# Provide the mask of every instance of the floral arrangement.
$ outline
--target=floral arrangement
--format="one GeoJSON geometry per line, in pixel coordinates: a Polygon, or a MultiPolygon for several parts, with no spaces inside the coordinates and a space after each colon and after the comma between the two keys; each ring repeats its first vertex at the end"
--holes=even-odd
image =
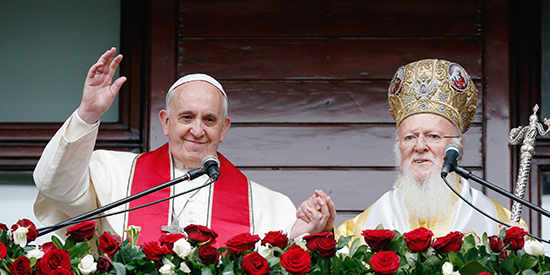
{"type": "Polygon", "coordinates": [[[247,233],[237,235],[227,241],[224,248],[216,244],[217,232],[201,225],[190,225],[185,228],[185,234],[171,234],[161,236],[158,241],[146,242],[140,246],[136,245],[139,235],[139,227],[132,226],[125,231],[130,237],[123,241],[118,236],[104,232],[96,242],[97,248],[92,248],[88,240],[95,235],[95,221],[85,221],[67,229],[68,238],[63,242],[53,235],[52,241],[37,247],[28,243],[37,238],[36,226],[26,219],[22,219],[10,228],[0,222],[0,275],[9,274],[19,275],[42,274],[114,274],[118,275],[133,274],[195,274],[214,275],[249,274],[253,275],[284,274],[439,274],[447,275],[494,274],[550,274],[550,258],[544,255],[542,243],[525,239],[526,232],[517,227],[501,231],[499,235],[491,236],[484,235],[477,245],[474,236],[455,232],[436,239],[430,230],[419,228],[403,234],[385,229],[363,230],[362,235],[365,244],[359,239],[351,241],[352,237],[341,237],[337,243],[331,232],[303,236],[291,242],[282,231],[268,232],[263,238],[247,233]]]}

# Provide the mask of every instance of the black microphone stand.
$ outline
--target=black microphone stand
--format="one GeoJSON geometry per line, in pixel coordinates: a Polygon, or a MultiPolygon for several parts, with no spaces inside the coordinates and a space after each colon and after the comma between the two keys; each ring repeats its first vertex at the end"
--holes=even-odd
{"type": "MultiPolygon", "coordinates": [[[[459,194],[457,190],[455,190],[447,180],[446,177],[441,176],[446,185],[450,188],[452,192],[456,194],[462,201],[481,214],[495,222],[507,227],[511,227],[511,226],[491,216],[474,205],[469,201],[461,195],[459,194]]],[[[537,236],[535,236],[529,233],[526,234],[538,240],[539,241],[544,242],[548,244],[550,244],[550,242],[541,238],[537,236]]]]}
{"type": "Polygon", "coordinates": [[[52,226],[38,229],[37,237],[54,231],[64,227],[70,225],[83,221],[86,219],[106,211],[124,204],[147,195],[156,192],[165,188],[186,180],[192,180],[206,173],[206,171],[202,168],[198,168],[188,172],[182,176],[163,183],[151,188],[108,204],[80,215],[64,221],[52,226]]]}
{"type": "Polygon", "coordinates": [[[500,194],[505,196],[524,205],[525,205],[539,213],[547,217],[550,217],[550,212],[538,206],[531,203],[530,202],[515,195],[475,175],[470,171],[457,165],[452,168],[456,173],[466,179],[471,179],[488,188],[499,193],[500,194]]]}

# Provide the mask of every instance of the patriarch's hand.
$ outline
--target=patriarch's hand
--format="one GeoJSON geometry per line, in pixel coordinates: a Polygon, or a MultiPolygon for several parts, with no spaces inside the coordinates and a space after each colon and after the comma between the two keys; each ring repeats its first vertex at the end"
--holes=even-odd
{"type": "Polygon", "coordinates": [[[315,193],[298,207],[296,215],[297,216],[297,220],[292,228],[291,235],[293,239],[305,233],[314,234],[331,231],[333,229],[336,216],[336,212],[334,204],[329,196],[328,196],[321,190],[315,190],[315,193]]]}

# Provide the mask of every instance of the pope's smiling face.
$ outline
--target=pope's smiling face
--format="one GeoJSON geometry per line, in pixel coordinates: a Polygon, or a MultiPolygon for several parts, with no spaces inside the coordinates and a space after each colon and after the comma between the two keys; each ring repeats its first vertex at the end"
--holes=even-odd
{"type": "Polygon", "coordinates": [[[170,151],[175,158],[184,164],[191,167],[199,167],[203,158],[208,155],[216,155],[219,143],[223,142],[225,134],[231,123],[229,117],[224,117],[223,102],[223,95],[216,87],[209,83],[204,81],[191,81],[180,86],[175,89],[169,110],[162,110],[159,115],[163,128],[164,134],[168,136],[170,151]]]}
{"type": "Polygon", "coordinates": [[[422,182],[429,176],[434,169],[441,169],[444,157],[444,149],[447,144],[452,143],[454,139],[449,137],[454,137],[458,136],[458,132],[452,123],[445,118],[441,116],[429,113],[420,113],[408,117],[402,121],[398,129],[399,147],[401,155],[401,164],[402,168],[409,168],[417,181],[422,182]]]}

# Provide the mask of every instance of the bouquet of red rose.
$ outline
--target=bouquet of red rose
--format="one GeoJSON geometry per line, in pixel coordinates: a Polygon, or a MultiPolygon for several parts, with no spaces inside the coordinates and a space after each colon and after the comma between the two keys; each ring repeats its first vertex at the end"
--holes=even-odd
{"type": "Polygon", "coordinates": [[[160,274],[164,275],[185,274],[249,274],[256,275],[279,274],[423,274],[463,275],[535,273],[550,274],[550,259],[544,255],[540,243],[524,239],[526,232],[519,228],[503,229],[498,236],[483,236],[481,243],[476,244],[474,236],[455,232],[435,239],[431,230],[420,228],[402,234],[382,228],[362,231],[362,238],[342,237],[337,241],[330,232],[302,236],[292,241],[281,231],[270,231],[262,237],[248,233],[239,234],[231,238],[224,244],[217,243],[218,234],[209,228],[199,225],[188,225],[184,234],[171,234],[159,236],[157,241],[146,242],[137,247],[139,227],[132,226],[124,231],[129,235],[125,240],[108,232],[102,232],[96,240],[93,249],[90,244],[96,233],[95,222],[86,221],[68,228],[65,243],[53,235],[52,241],[39,246],[29,244],[37,238],[36,227],[28,220],[22,219],[9,228],[0,222],[0,274],[30,275],[35,274],[76,274],[80,275],[113,274],[160,274]]]}

